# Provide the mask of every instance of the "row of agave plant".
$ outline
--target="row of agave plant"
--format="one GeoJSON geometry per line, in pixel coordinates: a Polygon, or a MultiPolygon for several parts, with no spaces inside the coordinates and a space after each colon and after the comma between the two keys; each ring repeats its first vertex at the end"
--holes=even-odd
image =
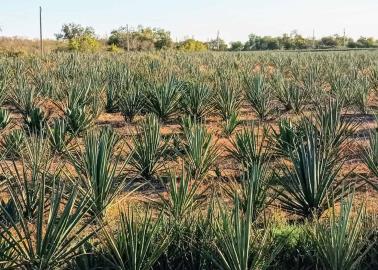
{"type": "MultiPolygon", "coordinates": [[[[122,59],[100,56],[55,55],[43,61],[39,59],[2,59],[0,73],[0,101],[12,103],[23,116],[24,122],[28,129],[39,132],[49,120],[50,111],[42,105],[48,100],[54,104],[64,116],[70,130],[74,133],[80,133],[93,126],[95,119],[104,111],[111,113],[120,112],[127,122],[133,122],[135,116],[153,113],[164,123],[176,121],[182,113],[200,121],[210,116],[217,116],[222,119],[224,135],[229,136],[240,123],[241,110],[245,104],[249,105],[261,121],[274,119],[287,112],[299,114],[306,110],[310,110],[326,103],[329,98],[334,98],[340,101],[345,108],[365,114],[372,112],[371,101],[375,99],[378,86],[378,73],[375,54],[341,55],[335,54],[311,54],[302,56],[290,55],[207,54],[198,56],[176,55],[160,55],[138,54],[122,59]]],[[[6,124],[7,112],[2,110],[1,115],[6,124]]]]}
{"type": "MultiPolygon", "coordinates": [[[[333,100],[310,116],[302,116],[299,121],[281,120],[279,130],[270,132],[251,126],[236,134],[227,152],[240,166],[240,175],[233,180],[218,175],[214,180],[208,174],[220,154],[220,150],[202,123],[186,118],[182,120],[180,138],[172,139],[161,136],[159,118],[149,113],[140,125],[130,144],[109,127],[91,130],[83,134],[82,143],[68,144],[61,140],[62,150],[57,156],[53,133],[29,133],[19,130],[24,136],[16,152],[11,144],[5,145],[1,164],[3,189],[0,210],[0,262],[2,268],[19,269],[237,269],[303,269],[303,267],[329,269],[366,269],[375,267],[376,229],[374,221],[366,213],[364,204],[353,204],[354,197],[365,181],[352,179],[349,174],[341,171],[346,160],[344,148],[348,146],[348,138],[356,132],[357,124],[341,117],[342,104],[333,100]],[[148,183],[137,180],[135,172],[146,179],[157,176],[166,193],[157,192],[159,198],[144,200],[137,205],[124,204],[126,198],[148,183]],[[293,217],[289,225],[276,222],[271,209],[282,209],[293,217]],[[183,165],[179,171],[163,173],[163,168],[168,160],[175,161],[183,165]],[[119,208],[116,220],[108,219],[109,208],[119,208]],[[123,151],[124,144],[130,151],[123,151]]],[[[378,176],[378,132],[371,133],[369,146],[361,146],[362,159],[373,175],[378,176]]],[[[365,179],[373,187],[378,188],[372,179],[365,179]]],[[[161,189],[152,182],[153,188],[161,189]]]]}
{"type": "MultiPolygon", "coordinates": [[[[53,55],[46,59],[1,59],[0,86],[0,102],[21,114],[21,128],[15,128],[8,109],[0,109],[0,127],[3,132],[1,166],[0,247],[0,264],[2,268],[19,269],[285,269],[293,268],[356,269],[375,268],[376,229],[373,218],[367,215],[364,205],[354,203],[354,197],[365,182],[377,189],[373,178],[345,173],[346,150],[359,125],[342,116],[341,111],[351,108],[366,114],[375,108],[368,101],[377,89],[376,59],[374,54],[348,54],[347,61],[339,54],[280,55],[270,54],[232,54],[168,55],[133,54],[121,60],[107,56],[53,55]],[[126,138],[110,128],[97,128],[94,121],[104,110],[110,113],[119,112],[136,127],[136,134],[126,138]],[[222,136],[230,137],[231,146],[224,150],[216,142],[216,136],[208,131],[205,124],[209,116],[221,117],[223,125],[222,136]],[[245,126],[241,131],[231,135],[241,122],[239,118],[245,102],[251,106],[259,120],[257,125],[245,126]],[[223,153],[240,165],[235,179],[228,179],[216,165],[223,153]],[[157,199],[149,198],[133,205],[126,198],[144,189],[153,189],[158,195],[157,199]],[[280,119],[277,129],[268,128],[269,121],[287,110],[301,115],[298,120],[280,119]],[[161,126],[172,121],[180,124],[180,132],[169,137],[161,133],[161,126]],[[276,222],[272,212],[278,209],[290,215],[289,225],[276,222]],[[115,208],[120,215],[109,218],[115,208]],[[310,116],[300,114],[307,110],[313,110],[310,116]],[[50,102],[59,112],[50,111],[50,102]]],[[[378,177],[378,134],[373,130],[367,146],[362,146],[358,153],[374,177],[378,177]]]]}

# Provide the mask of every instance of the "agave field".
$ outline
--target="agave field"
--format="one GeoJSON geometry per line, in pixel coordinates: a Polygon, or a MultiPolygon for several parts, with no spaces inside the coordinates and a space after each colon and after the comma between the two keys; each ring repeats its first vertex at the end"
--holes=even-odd
{"type": "Polygon", "coordinates": [[[57,53],[43,57],[0,57],[0,269],[223,269],[227,270],[268,269],[378,269],[378,221],[376,217],[378,201],[378,119],[374,116],[378,109],[378,52],[358,52],[196,53],[164,52],[160,53],[84,54],[57,53]]]}

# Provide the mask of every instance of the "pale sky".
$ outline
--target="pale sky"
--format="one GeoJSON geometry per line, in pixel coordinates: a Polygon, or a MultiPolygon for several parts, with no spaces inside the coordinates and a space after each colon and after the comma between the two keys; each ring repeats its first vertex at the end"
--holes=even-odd
{"type": "Polygon", "coordinates": [[[344,27],[347,35],[356,38],[363,36],[372,36],[378,39],[378,0],[248,0],[135,0],[4,0],[0,0],[0,36],[19,36],[33,38],[37,38],[39,34],[38,7],[42,6],[43,10],[44,38],[54,38],[54,34],[60,31],[62,24],[72,22],[94,27],[99,36],[104,37],[110,34],[111,30],[127,24],[135,27],[139,25],[163,28],[170,31],[174,39],[181,40],[186,37],[193,37],[205,41],[216,37],[218,29],[220,36],[228,42],[237,40],[246,41],[250,33],[275,36],[295,30],[304,36],[311,37],[314,28],[316,37],[338,34],[342,35],[344,27]]]}

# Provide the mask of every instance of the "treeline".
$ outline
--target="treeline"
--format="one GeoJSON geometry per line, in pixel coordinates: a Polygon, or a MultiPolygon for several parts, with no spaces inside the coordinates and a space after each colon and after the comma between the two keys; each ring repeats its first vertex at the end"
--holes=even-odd
{"type": "Polygon", "coordinates": [[[332,36],[323,37],[319,39],[310,38],[306,38],[297,33],[292,33],[291,35],[285,34],[279,37],[264,36],[262,37],[253,34],[249,35],[249,39],[244,43],[239,41],[230,43],[230,47],[227,49],[234,51],[266,50],[285,50],[308,49],[321,49],[344,48],[374,48],[378,47],[378,41],[373,38],[360,37],[356,42],[353,38],[336,35],[332,36]]]}
{"type": "MultiPolygon", "coordinates": [[[[321,49],[342,48],[378,48],[378,40],[371,37],[360,37],[357,41],[349,37],[336,35],[332,36],[323,37],[319,39],[310,38],[306,38],[296,32],[290,34],[285,34],[279,37],[250,35],[246,42],[237,41],[227,44],[223,39],[219,38],[204,42],[191,38],[178,42],[173,42],[170,32],[160,28],[154,28],[138,26],[137,28],[133,29],[126,27],[121,27],[112,31],[106,42],[110,50],[114,51],[123,49],[129,51],[139,51],[169,49],[175,49],[187,51],[201,51],[205,50],[236,51],[273,50],[321,49]]],[[[58,39],[65,39],[69,41],[69,48],[77,50],[95,50],[99,45],[96,38],[94,29],[90,27],[84,27],[77,24],[71,23],[63,25],[60,33],[56,35],[58,39]]]]}
{"type": "MultiPolygon", "coordinates": [[[[235,41],[228,44],[221,38],[216,38],[205,42],[190,38],[180,41],[174,41],[169,31],[159,28],[155,28],[139,26],[135,28],[121,27],[112,31],[108,37],[104,38],[99,38],[93,27],[85,27],[79,24],[70,23],[63,25],[60,32],[56,34],[57,43],[50,40],[45,41],[50,45],[44,48],[47,52],[54,51],[70,50],[75,51],[96,51],[107,50],[112,52],[129,51],[177,50],[191,52],[211,50],[209,51],[247,51],[270,50],[295,50],[318,49],[359,48],[378,48],[378,40],[371,37],[361,37],[355,41],[353,38],[336,35],[324,37],[319,39],[307,38],[295,32],[276,37],[268,36],[259,36],[254,34],[250,34],[247,41],[235,41]]],[[[28,40],[15,38],[0,38],[0,53],[14,54],[33,53],[39,52],[39,43],[33,40],[28,43],[28,40]]]]}

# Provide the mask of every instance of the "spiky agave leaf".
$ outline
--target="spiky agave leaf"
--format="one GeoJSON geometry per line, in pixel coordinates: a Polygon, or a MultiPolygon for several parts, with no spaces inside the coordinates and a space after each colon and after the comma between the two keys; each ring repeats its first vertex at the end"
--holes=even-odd
{"type": "Polygon", "coordinates": [[[162,232],[163,222],[163,216],[159,215],[158,219],[153,219],[149,209],[147,209],[144,216],[139,223],[136,219],[135,215],[131,209],[127,213],[121,212],[120,220],[117,231],[114,235],[105,229],[105,242],[108,252],[109,260],[116,269],[121,269],[148,270],[152,268],[160,257],[166,250],[170,242],[170,234],[162,232]]]}
{"type": "Polygon", "coordinates": [[[1,205],[0,210],[7,216],[7,223],[0,222],[0,227],[2,231],[1,236],[7,243],[13,246],[12,250],[15,256],[14,265],[16,267],[28,269],[44,269],[59,268],[67,264],[76,255],[79,248],[85,241],[94,235],[95,231],[88,233],[83,232],[91,222],[79,223],[87,211],[89,202],[87,197],[78,198],[78,189],[73,189],[66,197],[64,187],[58,184],[53,186],[50,198],[46,194],[45,182],[41,178],[41,191],[37,196],[36,218],[32,220],[22,216],[23,206],[18,202],[20,201],[13,199],[17,197],[17,190],[13,190],[10,185],[8,191],[15,205],[16,210],[19,218],[16,222],[6,211],[1,205]],[[45,203],[47,199],[50,203],[45,203]]]}
{"type": "Polygon", "coordinates": [[[131,122],[132,122],[135,116],[142,110],[143,106],[143,97],[142,90],[144,89],[145,85],[144,86],[142,82],[136,82],[132,81],[134,82],[130,82],[129,87],[121,92],[120,91],[119,104],[119,108],[126,121],[131,122]]]}
{"type": "Polygon", "coordinates": [[[132,152],[131,153],[129,164],[132,166],[133,170],[140,174],[143,178],[149,179],[164,166],[163,162],[166,158],[168,151],[169,147],[167,139],[162,138],[160,131],[160,125],[156,116],[152,115],[147,115],[143,122],[138,128],[138,134],[134,136],[132,140],[132,144],[127,144],[132,152]]]}
{"type": "MultiPolygon", "coordinates": [[[[369,138],[369,142],[368,146],[362,148],[362,159],[364,163],[369,169],[373,174],[376,177],[378,177],[378,132],[375,130],[370,133],[369,138]]],[[[376,189],[378,190],[378,184],[369,180],[369,179],[365,178],[366,181],[372,186],[376,189]]]]}
{"type": "Polygon", "coordinates": [[[214,249],[209,255],[215,264],[219,269],[230,270],[268,269],[270,265],[277,254],[282,247],[282,245],[277,245],[272,251],[271,246],[271,236],[269,228],[265,228],[260,231],[252,221],[252,215],[253,201],[249,199],[247,203],[247,208],[244,214],[240,214],[240,203],[237,197],[234,198],[234,208],[231,215],[231,219],[224,211],[221,214],[220,220],[216,223],[215,228],[216,241],[214,249]]]}
{"type": "Polygon", "coordinates": [[[360,123],[354,123],[350,121],[349,122],[342,116],[341,111],[343,106],[342,103],[334,99],[330,99],[326,105],[318,108],[315,114],[314,124],[317,130],[320,135],[324,148],[327,148],[331,151],[340,151],[340,147],[345,143],[349,136],[355,132],[359,124],[360,123]]]}
{"type": "Polygon", "coordinates": [[[181,174],[177,177],[175,173],[170,173],[168,180],[168,184],[166,185],[167,191],[167,197],[159,193],[160,200],[156,203],[158,208],[170,218],[172,218],[174,222],[180,223],[184,222],[188,218],[190,218],[195,211],[204,203],[206,189],[201,191],[200,188],[203,181],[194,180],[191,178],[190,173],[186,172],[183,166],[181,174]]]}
{"type": "Polygon", "coordinates": [[[232,83],[220,82],[218,87],[219,87],[217,94],[214,98],[214,105],[216,109],[219,113],[224,121],[226,121],[230,118],[232,114],[238,114],[239,111],[242,103],[242,98],[240,94],[240,91],[234,87],[232,83]]]}
{"type": "Polygon", "coordinates": [[[126,187],[126,176],[121,174],[127,162],[122,161],[119,153],[116,153],[117,149],[117,144],[120,138],[109,128],[105,128],[98,131],[92,131],[87,134],[84,139],[84,153],[76,155],[69,153],[70,162],[74,167],[78,175],[79,184],[78,186],[82,194],[89,197],[91,204],[91,214],[101,217],[101,215],[109,204],[113,202],[114,198],[126,187]]]}
{"type": "Polygon", "coordinates": [[[73,139],[73,135],[72,134],[68,134],[68,126],[65,120],[63,119],[57,119],[53,122],[52,127],[48,126],[48,132],[49,136],[48,137],[52,150],[57,153],[61,154],[65,152],[70,150],[69,144],[72,139],[73,139]]]}
{"type": "Polygon", "coordinates": [[[242,211],[245,212],[247,211],[248,203],[252,200],[251,207],[251,218],[252,222],[256,221],[262,211],[268,207],[272,201],[270,198],[269,191],[271,185],[272,175],[271,171],[269,171],[267,163],[259,163],[255,164],[251,164],[244,173],[242,179],[238,182],[234,180],[225,186],[224,190],[230,199],[231,198],[237,197],[242,211]]]}
{"type": "Polygon", "coordinates": [[[40,101],[39,98],[39,94],[35,89],[27,80],[24,76],[22,76],[18,79],[18,83],[14,90],[11,94],[11,101],[15,107],[19,110],[22,115],[25,121],[27,117],[31,115],[32,110],[39,106],[40,101]]]}
{"type": "Polygon", "coordinates": [[[184,139],[183,147],[184,153],[184,159],[188,170],[195,179],[199,180],[206,176],[212,165],[214,164],[220,153],[219,148],[213,140],[212,134],[208,133],[204,126],[197,122],[193,122],[188,118],[182,126],[183,127],[184,139]]]}
{"type": "MultiPolygon", "coordinates": [[[[12,199],[22,208],[22,215],[26,218],[35,218],[38,205],[38,200],[40,192],[42,192],[42,182],[50,184],[53,178],[52,165],[55,161],[53,156],[45,139],[41,136],[33,136],[25,140],[23,151],[20,153],[20,157],[21,166],[15,159],[10,163],[2,163],[0,166],[6,178],[8,188],[15,192],[16,196],[12,199]]],[[[61,168],[58,162],[53,170],[58,174],[61,168]]]]}
{"type": "Polygon", "coordinates": [[[289,119],[283,119],[278,122],[278,131],[272,130],[273,135],[270,135],[270,141],[272,142],[274,151],[275,154],[282,157],[286,157],[290,156],[290,153],[295,150],[296,144],[302,142],[303,137],[302,126],[309,124],[304,121],[297,123],[299,124],[295,124],[289,119]]]}
{"type": "Polygon", "coordinates": [[[245,77],[245,81],[246,87],[245,94],[248,101],[258,116],[260,120],[264,120],[271,115],[274,109],[272,101],[272,95],[267,83],[263,75],[260,74],[252,77],[245,77]]]}
{"type": "Polygon", "coordinates": [[[83,132],[93,126],[96,114],[91,108],[93,101],[90,94],[91,86],[91,81],[87,82],[71,83],[68,89],[64,94],[62,98],[63,102],[62,103],[58,102],[56,104],[61,110],[64,114],[68,127],[68,131],[74,134],[79,134],[83,132]]]}
{"type": "Polygon", "coordinates": [[[10,118],[9,111],[5,109],[1,108],[0,109],[0,130],[5,128],[9,123],[10,122],[10,118]]]}
{"type": "Polygon", "coordinates": [[[38,135],[42,134],[47,124],[49,114],[45,114],[45,113],[41,108],[37,107],[36,107],[31,110],[30,115],[29,115],[25,118],[24,122],[26,129],[29,134],[38,135]]]}
{"type": "Polygon", "coordinates": [[[331,205],[332,208],[330,218],[325,221],[317,221],[312,228],[308,229],[307,232],[311,239],[316,251],[317,256],[324,269],[345,270],[359,269],[359,265],[361,261],[371,248],[373,244],[368,244],[367,241],[369,233],[364,227],[363,222],[365,215],[365,205],[360,206],[356,213],[353,214],[353,204],[354,192],[352,192],[348,197],[341,200],[340,205],[340,211],[339,215],[336,214],[335,205],[331,205]]]}
{"type": "Polygon", "coordinates": [[[199,121],[205,118],[213,110],[212,101],[213,94],[210,88],[206,84],[200,83],[187,83],[185,87],[181,101],[181,106],[183,111],[189,116],[193,119],[197,119],[199,121]]]}
{"type": "Polygon", "coordinates": [[[223,136],[228,137],[230,137],[237,127],[242,124],[242,121],[238,119],[238,117],[237,113],[232,113],[229,119],[227,119],[223,125],[223,129],[222,132],[223,136]]]}
{"type": "Polygon", "coordinates": [[[129,82],[133,80],[133,76],[127,66],[123,64],[119,63],[113,63],[109,65],[107,72],[107,78],[106,99],[106,103],[105,108],[107,112],[114,112],[118,111],[119,107],[119,103],[121,94],[126,86],[127,89],[129,82]]]}
{"type": "Polygon", "coordinates": [[[295,151],[289,152],[289,162],[284,162],[280,165],[275,178],[283,190],[276,189],[281,195],[277,198],[281,203],[281,207],[288,212],[296,214],[309,219],[320,217],[323,212],[329,207],[327,202],[330,190],[334,191],[334,198],[335,202],[339,201],[342,197],[346,195],[341,185],[348,174],[343,177],[338,178],[343,162],[339,157],[337,152],[330,152],[324,148],[325,144],[320,136],[312,125],[306,127],[304,139],[301,143],[296,144],[295,151]]]}
{"type": "Polygon", "coordinates": [[[24,130],[20,129],[12,129],[10,133],[4,136],[2,141],[1,144],[2,147],[5,151],[5,156],[11,159],[17,159],[20,157],[24,147],[25,139],[25,134],[24,130]]]}
{"type": "Polygon", "coordinates": [[[269,152],[266,146],[265,129],[260,136],[258,126],[255,131],[255,126],[251,125],[248,129],[244,129],[240,132],[236,134],[235,138],[231,140],[232,147],[227,147],[227,150],[233,158],[241,164],[245,169],[252,165],[264,163],[268,158],[268,154],[269,152]]]}
{"type": "Polygon", "coordinates": [[[149,89],[146,94],[146,105],[149,111],[154,114],[162,121],[167,121],[171,117],[177,113],[179,108],[179,104],[181,99],[183,87],[183,83],[179,81],[174,77],[170,76],[167,81],[163,84],[149,89]]]}

